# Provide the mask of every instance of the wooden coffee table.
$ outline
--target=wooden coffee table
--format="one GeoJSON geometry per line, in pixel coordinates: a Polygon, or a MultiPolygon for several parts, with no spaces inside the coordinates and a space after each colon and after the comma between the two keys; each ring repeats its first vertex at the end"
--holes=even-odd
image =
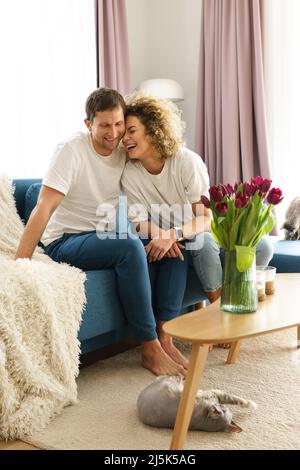
{"type": "Polygon", "coordinates": [[[163,327],[164,331],[173,337],[185,341],[192,342],[192,350],[184,388],[177,415],[171,443],[171,449],[183,449],[195,401],[197,391],[207,356],[209,344],[232,343],[226,363],[234,364],[240,348],[241,340],[297,326],[297,346],[300,347],[300,273],[288,273],[284,274],[277,274],[275,283],[276,293],[267,297],[266,301],[258,303],[258,309],[255,313],[239,314],[220,311],[220,299],[206,308],[198,310],[192,313],[183,315],[165,323],[163,327]]]}

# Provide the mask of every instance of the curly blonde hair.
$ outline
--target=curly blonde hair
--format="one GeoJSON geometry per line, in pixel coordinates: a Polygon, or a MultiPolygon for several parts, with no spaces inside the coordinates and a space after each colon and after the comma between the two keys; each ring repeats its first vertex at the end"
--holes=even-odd
{"type": "Polygon", "coordinates": [[[126,108],[125,117],[134,116],[138,118],[145,127],[145,132],[152,140],[155,147],[158,151],[162,158],[168,158],[174,156],[181,145],[185,144],[183,139],[183,135],[185,128],[185,124],[181,118],[181,112],[173,102],[163,99],[158,98],[153,96],[145,95],[139,92],[128,97],[126,101],[126,108]]]}

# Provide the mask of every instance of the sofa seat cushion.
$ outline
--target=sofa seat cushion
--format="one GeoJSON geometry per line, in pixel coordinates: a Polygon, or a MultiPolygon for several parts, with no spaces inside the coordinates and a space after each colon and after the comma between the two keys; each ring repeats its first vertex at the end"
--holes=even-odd
{"type": "Polygon", "coordinates": [[[88,300],[83,315],[83,321],[80,328],[79,337],[80,341],[106,333],[119,328],[125,325],[125,315],[119,299],[116,281],[116,276],[114,270],[110,269],[102,270],[86,271],[86,280],[85,284],[86,296],[88,300]]]}
{"type": "Polygon", "coordinates": [[[289,240],[279,240],[274,243],[274,254],[272,259],[269,264],[277,268],[277,272],[284,273],[300,272],[300,240],[293,241],[289,240]]]}

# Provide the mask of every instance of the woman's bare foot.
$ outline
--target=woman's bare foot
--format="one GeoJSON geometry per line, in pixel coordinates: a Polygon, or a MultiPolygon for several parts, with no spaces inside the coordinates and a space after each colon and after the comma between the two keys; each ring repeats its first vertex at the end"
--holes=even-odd
{"type": "Polygon", "coordinates": [[[162,347],[169,357],[178,364],[179,364],[187,370],[189,362],[186,358],[174,345],[171,338],[166,341],[165,341],[160,338],[160,340],[162,347]]]}
{"type": "Polygon", "coordinates": [[[205,294],[211,303],[215,302],[221,295],[221,288],[219,288],[214,291],[206,291],[205,294]]]}
{"type": "Polygon", "coordinates": [[[142,366],[148,369],[154,374],[158,376],[161,375],[186,375],[186,370],[183,366],[172,359],[164,350],[158,339],[150,341],[146,341],[142,343],[142,366]]]}
{"type": "Polygon", "coordinates": [[[230,349],[231,345],[231,343],[222,343],[214,345],[216,347],[224,349],[230,349]]]}
{"type": "Polygon", "coordinates": [[[163,331],[163,327],[164,321],[158,321],[157,324],[157,328],[158,338],[161,345],[163,349],[168,355],[172,360],[183,367],[187,370],[188,366],[188,361],[185,357],[174,345],[172,339],[172,337],[167,334],[163,331]]]}

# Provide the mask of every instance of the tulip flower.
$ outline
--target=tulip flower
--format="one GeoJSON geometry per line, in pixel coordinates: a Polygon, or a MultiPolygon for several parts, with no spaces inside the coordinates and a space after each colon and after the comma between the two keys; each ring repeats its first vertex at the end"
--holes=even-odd
{"type": "Polygon", "coordinates": [[[221,186],[214,185],[216,186],[212,186],[209,190],[210,195],[211,199],[215,202],[220,202],[222,199],[224,195],[223,191],[221,187],[221,186]]]}
{"type": "Polygon", "coordinates": [[[222,216],[223,216],[227,213],[228,207],[227,209],[227,204],[226,202],[220,203],[222,202],[217,202],[215,206],[215,210],[222,216]]]}
{"type": "Polygon", "coordinates": [[[276,205],[283,200],[282,191],[278,188],[272,188],[267,196],[267,201],[269,204],[276,205]]]}
{"type": "Polygon", "coordinates": [[[202,195],[201,197],[201,201],[203,205],[207,208],[210,208],[210,201],[206,196],[202,195]]]}
{"type": "Polygon", "coordinates": [[[250,198],[241,192],[237,192],[236,194],[235,201],[235,207],[239,209],[245,207],[247,204],[250,198]]]}
{"type": "Polygon", "coordinates": [[[265,179],[262,184],[261,187],[261,192],[265,194],[268,192],[271,186],[272,180],[268,179],[265,179]]]}

